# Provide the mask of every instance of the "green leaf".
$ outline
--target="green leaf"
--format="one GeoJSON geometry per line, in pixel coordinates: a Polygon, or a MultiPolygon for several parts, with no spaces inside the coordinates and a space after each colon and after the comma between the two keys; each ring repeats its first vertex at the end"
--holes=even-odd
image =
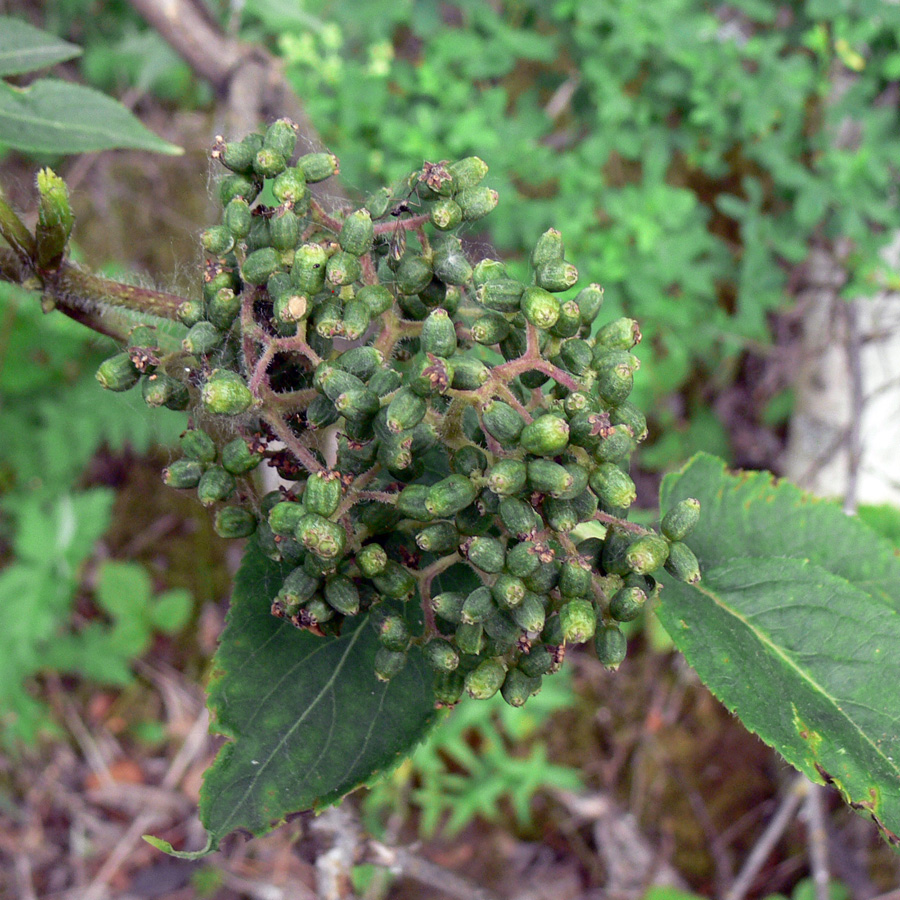
{"type": "Polygon", "coordinates": [[[151,603],[149,610],[154,626],[161,631],[168,634],[175,633],[184,626],[190,615],[192,607],[192,598],[190,592],[185,589],[173,589],[155,597],[151,603]]]}
{"type": "Polygon", "coordinates": [[[397,764],[427,733],[436,720],[430,672],[419,655],[411,654],[406,667],[388,684],[377,681],[372,671],[378,640],[366,617],[349,619],[340,638],[318,638],[270,615],[271,598],[276,594],[286,570],[264,558],[253,543],[248,550],[238,576],[209,691],[209,705],[214,717],[211,729],[229,738],[206,774],[200,800],[200,817],[208,833],[208,846],[190,857],[213,851],[225,835],[239,828],[258,836],[277,826],[291,813],[328,805],[397,764]]]}
{"type": "Polygon", "coordinates": [[[82,51],[78,46],[62,40],[51,34],[33,27],[25,22],[8,16],[0,16],[0,76],[24,73],[47,67],[80,55],[82,51]]]}
{"type": "Polygon", "coordinates": [[[889,544],[858,520],[844,515],[836,504],[814,498],[787,482],[775,482],[768,473],[727,474],[722,461],[701,453],[677,474],[666,476],[660,493],[663,512],[682,499],[695,496],[701,503],[701,522],[687,540],[701,562],[703,580],[695,587],[666,578],[658,614],[675,642],[711,690],[753,731],[811,779],[835,785],[852,807],[870,816],[889,841],[900,844],[900,731],[900,695],[891,687],[899,680],[896,660],[900,651],[900,560],[889,544]]]}
{"type": "Polygon", "coordinates": [[[101,608],[115,619],[134,619],[141,620],[147,616],[152,590],[150,578],[145,568],[139,563],[115,561],[108,561],[101,567],[96,592],[96,599],[101,608]]]}
{"type": "Polygon", "coordinates": [[[41,79],[22,89],[0,82],[0,142],[19,150],[65,154],[79,153],[119,148],[137,149],[168,154],[181,154],[183,150],[152,133],[125,107],[117,101],[88,87],[54,79],[41,79]]]}

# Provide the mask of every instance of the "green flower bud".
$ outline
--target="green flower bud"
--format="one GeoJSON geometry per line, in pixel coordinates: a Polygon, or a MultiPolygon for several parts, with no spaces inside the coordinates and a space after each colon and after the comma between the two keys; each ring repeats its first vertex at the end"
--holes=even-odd
{"type": "Polygon", "coordinates": [[[491,638],[500,646],[511,648],[522,635],[522,630],[505,611],[498,610],[483,623],[485,634],[491,638]]]}
{"type": "Polygon", "coordinates": [[[455,526],[448,522],[439,522],[427,526],[417,533],[416,540],[417,546],[424,552],[432,553],[436,555],[442,555],[455,551],[460,542],[460,535],[455,526]]]}
{"type": "Polygon", "coordinates": [[[432,266],[423,256],[410,253],[405,253],[401,260],[396,275],[397,288],[402,294],[411,295],[420,294],[429,284],[433,276],[432,266]]]}
{"type": "Polygon", "coordinates": [[[549,413],[537,418],[523,427],[519,440],[519,444],[526,452],[536,455],[550,457],[557,456],[563,452],[568,445],[569,433],[569,425],[565,419],[549,413]]]}
{"type": "Polygon", "coordinates": [[[630,428],[635,440],[639,442],[645,440],[648,434],[646,417],[640,409],[631,402],[626,400],[610,410],[610,421],[612,425],[625,425],[630,428]]]}
{"type": "Polygon", "coordinates": [[[257,175],[264,178],[274,178],[285,171],[287,164],[286,158],[281,154],[275,150],[264,146],[263,148],[258,151],[253,161],[253,172],[257,175]]]}
{"type": "Polygon", "coordinates": [[[493,516],[489,514],[480,499],[471,504],[456,514],[454,521],[455,526],[462,536],[477,536],[485,534],[493,525],[493,516]]]}
{"type": "Polygon", "coordinates": [[[442,639],[433,639],[423,647],[423,656],[431,668],[438,672],[451,672],[457,669],[459,662],[459,654],[450,642],[442,639]]]}
{"type": "Polygon", "coordinates": [[[502,315],[495,313],[486,313],[473,322],[470,331],[473,340],[482,345],[493,345],[503,340],[509,335],[510,329],[509,323],[502,315]]]}
{"type": "Polygon", "coordinates": [[[526,675],[518,667],[508,670],[501,689],[501,695],[506,703],[515,708],[521,708],[531,696],[540,690],[542,682],[541,677],[531,678],[526,675]]]}
{"type": "Polygon", "coordinates": [[[424,418],[428,408],[426,401],[408,388],[402,388],[394,396],[387,407],[386,426],[391,433],[398,434],[413,428],[424,418]]]}
{"type": "Polygon", "coordinates": [[[699,563],[693,551],[685,544],[679,541],[675,541],[669,545],[669,552],[665,564],[666,571],[679,580],[691,584],[699,583],[701,576],[699,563]]]}
{"type": "Polygon", "coordinates": [[[669,510],[663,518],[660,526],[662,534],[671,541],[679,542],[689,535],[699,521],[700,513],[700,502],[694,498],[689,498],[679,502],[669,510]]]}
{"type": "Polygon", "coordinates": [[[178,489],[191,489],[196,488],[203,473],[203,466],[199,461],[192,459],[181,459],[173,462],[163,470],[163,480],[166,485],[178,489]]]}
{"type": "Polygon", "coordinates": [[[628,351],[642,340],[642,336],[637,323],[634,319],[623,317],[606,324],[598,332],[596,338],[598,347],[603,345],[606,349],[628,351]]]}
{"type": "Polygon", "coordinates": [[[520,606],[528,593],[524,583],[520,578],[508,573],[500,573],[490,589],[491,595],[498,606],[504,609],[511,610],[520,606]]]}
{"type": "Polygon", "coordinates": [[[581,375],[590,367],[592,360],[592,349],[586,341],[574,338],[564,342],[560,348],[560,357],[564,367],[575,375],[581,375]]]}
{"type": "Polygon", "coordinates": [[[365,303],[354,299],[345,303],[342,316],[342,325],[343,335],[346,340],[356,340],[362,337],[368,329],[371,322],[371,315],[365,303]]]}
{"type": "Polygon", "coordinates": [[[640,614],[647,600],[647,595],[640,587],[634,585],[623,587],[612,596],[609,605],[609,613],[612,618],[620,622],[627,622],[636,619],[640,614]]]}
{"type": "Polygon", "coordinates": [[[180,436],[180,443],[182,450],[187,457],[202,463],[210,463],[215,460],[217,453],[216,445],[213,440],[205,431],[198,429],[188,429],[180,436]]]}
{"type": "Polygon", "coordinates": [[[128,390],[136,384],[140,377],[140,372],[135,366],[129,353],[123,352],[111,357],[103,362],[99,367],[95,377],[102,387],[108,390],[119,392],[128,390]]]}
{"type": "Polygon", "coordinates": [[[377,679],[383,682],[388,682],[400,672],[406,664],[407,654],[403,652],[392,651],[382,646],[376,653],[374,664],[374,671],[377,679]]]}
{"type": "Polygon", "coordinates": [[[223,216],[224,227],[229,231],[234,238],[245,238],[250,233],[252,214],[248,202],[239,196],[229,202],[225,208],[223,216]]]}
{"type": "Polygon", "coordinates": [[[436,615],[450,623],[457,624],[462,623],[462,610],[467,597],[467,593],[454,591],[446,591],[433,596],[431,600],[432,609],[436,615]]]}
{"type": "Polygon", "coordinates": [[[617,425],[609,428],[596,447],[592,448],[592,454],[599,463],[606,462],[618,463],[626,459],[634,451],[636,444],[629,426],[623,425],[617,425]]]}
{"type": "Polygon", "coordinates": [[[404,651],[408,648],[411,638],[409,629],[404,621],[400,616],[395,615],[373,616],[372,620],[377,632],[379,643],[391,651],[404,651]]]}
{"type": "Polygon", "coordinates": [[[549,647],[543,644],[534,644],[528,654],[521,657],[518,662],[518,667],[527,677],[536,678],[554,671],[558,666],[556,655],[549,647]]]}
{"type": "Polygon", "coordinates": [[[561,623],[558,615],[554,615],[546,619],[545,626],[540,637],[542,642],[552,648],[560,648],[561,652],[557,654],[558,657],[564,654],[565,637],[563,633],[561,623]]]}
{"type": "Polygon", "coordinates": [[[549,333],[556,337],[565,338],[570,338],[575,336],[579,331],[581,327],[581,319],[580,310],[577,304],[574,300],[569,300],[560,305],[560,315],[555,325],[549,329],[549,333]]]}
{"type": "Polygon", "coordinates": [[[377,446],[374,441],[360,442],[350,439],[345,434],[339,437],[338,446],[337,468],[345,475],[360,475],[370,470],[375,465],[377,446]]]}
{"type": "Polygon", "coordinates": [[[36,245],[36,262],[41,269],[52,269],[57,268],[63,257],[74,222],[74,216],[69,201],[68,189],[64,181],[48,167],[40,170],[37,176],[37,185],[39,193],[38,221],[35,229],[36,245]]]}
{"type": "Polygon", "coordinates": [[[326,581],[324,588],[324,594],[326,602],[339,613],[346,616],[356,615],[360,608],[360,599],[359,592],[355,584],[348,578],[344,576],[334,576],[326,581]]]}
{"type": "Polygon", "coordinates": [[[485,648],[485,638],[483,625],[480,622],[475,624],[459,624],[456,629],[454,640],[461,653],[467,654],[473,656],[480,656],[485,648]]]}
{"type": "Polygon", "coordinates": [[[437,672],[434,679],[433,688],[436,706],[440,708],[450,708],[459,702],[462,695],[464,684],[463,676],[457,671],[445,672],[437,672]]]}
{"type": "Polygon", "coordinates": [[[216,369],[211,374],[201,390],[201,402],[206,411],[211,414],[232,416],[241,414],[249,408],[253,401],[253,396],[241,376],[228,370],[216,369]]]}
{"type": "Polygon", "coordinates": [[[536,570],[541,563],[538,549],[532,541],[523,541],[507,549],[505,567],[508,573],[518,579],[527,576],[536,570]]]}
{"type": "Polygon", "coordinates": [[[458,204],[453,200],[448,197],[439,201],[432,206],[430,210],[430,221],[438,230],[445,231],[455,228],[462,220],[462,211],[458,204]]]}
{"type": "Polygon", "coordinates": [[[374,238],[374,228],[369,211],[365,209],[359,209],[347,216],[339,233],[338,240],[342,249],[358,257],[368,252],[372,249],[374,238]]]}
{"type": "Polygon", "coordinates": [[[343,333],[342,309],[339,300],[327,300],[316,305],[310,318],[310,323],[317,334],[327,339],[343,333]]]}
{"type": "Polygon", "coordinates": [[[392,307],[394,299],[390,291],[382,285],[364,285],[357,293],[356,298],[366,304],[370,314],[373,319],[381,315],[392,307]]]}
{"type": "MultiPolygon", "coordinates": [[[[585,489],[571,499],[571,502],[578,518],[579,523],[587,522],[594,518],[599,505],[597,498],[590,489],[585,489]]],[[[573,468],[572,463],[565,465],[571,472],[573,468]]]]}
{"type": "Polygon", "coordinates": [[[532,251],[530,259],[531,266],[536,270],[551,262],[562,261],[564,256],[564,247],[561,232],[551,227],[539,237],[532,251]]]}
{"type": "MultiPolygon", "coordinates": [[[[271,242],[271,237],[268,216],[259,215],[252,217],[250,231],[244,241],[245,249],[248,254],[260,249],[270,248],[271,242]]],[[[281,254],[276,254],[280,263],[281,258],[281,254]]]]}
{"type": "Polygon", "coordinates": [[[331,363],[323,363],[316,368],[313,381],[314,386],[334,402],[340,395],[350,391],[366,391],[366,385],[362,380],[348,371],[342,369],[331,363]]]}
{"type": "Polygon", "coordinates": [[[464,221],[474,221],[488,215],[497,205],[500,196],[497,191],[483,186],[475,186],[460,191],[454,198],[460,207],[464,221]]]}
{"type": "Polygon", "coordinates": [[[597,630],[594,640],[595,651],[600,662],[607,668],[611,670],[616,670],[624,660],[627,652],[627,638],[617,625],[612,624],[602,626],[597,630]]]}
{"type": "Polygon", "coordinates": [[[483,179],[489,170],[486,163],[478,157],[470,156],[451,163],[447,168],[452,180],[452,187],[454,191],[461,191],[476,187],[483,179]]]}
{"type": "Polygon", "coordinates": [[[397,496],[397,508],[404,517],[422,522],[428,522],[434,517],[426,507],[426,501],[430,490],[428,486],[420,484],[409,484],[397,496]]]}
{"type": "Polygon", "coordinates": [[[665,539],[654,533],[643,535],[631,543],[625,555],[626,561],[630,569],[639,574],[648,574],[663,566],[669,556],[669,544],[665,539]]]}
{"type": "Polygon", "coordinates": [[[510,615],[519,628],[527,632],[540,633],[544,628],[546,619],[545,598],[541,595],[527,590],[521,603],[510,611],[510,615]]]}
{"type": "Polygon", "coordinates": [[[368,196],[365,203],[365,208],[369,211],[371,218],[376,220],[382,218],[389,210],[393,196],[391,189],[387,187],[382,187],[368,196]]]}
{"type": "Polygon", "coordinates": [[[562,260],[549,261],[535,270],[535,279],[537,286],[547,291],[556,292],[564,291],[573,286],[578,281],[578,271],[575,266],[562,260]]]}
{"type": "Polygon", "coordinates": [[[499,514],[504,526],[510,534],[518,538],[526,538],[541,527],[541,523],[534,509],[526,502],[516,497],[503,497],[500,504],[499,514]]]}
{"type": "Polygon", "coordinates": [[[295,149],[297,139],[298,125],[287,118],[281,118],[269,125],[266,131],[263,142],[264,147],[272,149],[286,159],[290,159],[295,149]]]}
{"type": "Polygon", "coordinates": [[[451,471],[462,475],[469,476],[483,472],[487,464],[487,458],[482,450],[470,444],[466,444],[454,452],[450,460],[451,471]]]}
{"type": "Polygon", "coordinates": [[[624,350],[608,350],[599,343],[594,351],[592,366],[596,374],[596,388],[602,400],[609,405],[615,406],[626,400],[633,387],[633,374],[639,367],[639,362],[636,357],[624,350]]]}
{"type": "Polygon", "coordinates": [[[362,273],[361,264],[358,257],[346,251],[340,250],[333,254],[328,260],[326,267],[326,281],[335,285],[345,285],[350,284],[359,279],[362,273]]]}
{"type": "Polygon", "coordinates": [[[533,286],[526,289],[522,295],[520,303],[521,310],[527,320],[536,327],[545,330],[551,328],[557,321],[559,317],[561,304],[551,293],[539,286],[533,286]]]}
{"type": "Polygon", "coordinates": [[[283,293],[273,301],[273,318],[280,327],[280,332],[287,336],[293,336],[296,332],[296,324],[306,318],[309,311],[309,304],[307,296],[297,293],[283,293]]]}
{"type": "Polygon", "coordinates": [[[294,534],[295,539],[311,552],[321,559],[328,560],[336,560],[342,556],[346,545],[347,536],[343,527],[316,513],[308,513],[298,521],[294,534]]]}
{"type": "Polygon", "coordinates": [[[473,270],[473,283],[477,289],[487,282],[508,278],[506,267],[500,260],[486,258],[479,261],[475,266],[473,270]]]}
{"type": "Polygon", "coordinates": [[[291,279],[294,286],[300,292],[311,296],[323,290],[325,284],[326,270],[328,260],[324,248],[318,244],[312,243],[305,243],[296,250],[291,271],[291,279]]]}
{"type": "Polygon", "coordinates": [[[175,410],[182,410],[187,409],[189,402],[189,393],[187,387],[180,381],[164,373],[156,373],[145,375],[142,384],[142,391],[143,399],[150,408],[157,408],[163,406],[175,410]]]}
{"type": "Polygon", "coordinates": [[[262,186],[261,181],[252,176],[235,174],[221,178],[218,182],[217,186],[220,202],[224,208],[234,197],[241,197],[252,203],[258,195],[262,186]]]}
{"type": "Polygon", "coordinates": [[[300,223],[298,217],[294,211],[286,206],[281,206],[269,220],[269,228],[271,244],[278,251],[289,251],[295,249],[300,235],[300,223]]]}
{"type": "Polygon", "coordinates": [[[521,299],[526,289],[525,285],[517,280],[506,278],[487,281],[477,288],[475,298],[478,303],[487,309],[497,312],[517,312],[520,308],[521,299]]]}
{"type": "Polygon", "coordinates": [[[482,571],[490,574],[502,572],[505,559],[505,551],[503,545],[499,540],[489,537],[471,537],[463,544],[461,549],[471,564],[482,571]]]}
{"type": "Polygon", "coordinates": [[[424,321],[420,338],[420,345],[423,352],[444,358],[451,357],[456,352],[457,342],[455,327],[446,310],[439,308],[430,313],[424,321]]]}
{"type": "Polygon", "coordinates": [[[252,173],[253,163],[256,154],[262,145],[262,135],[251,135],[241,141],[233,142],[225,142],[221,136],[216,136],[216,142],[211,153],[212,158],[218,160],[224,166],[234,172],[241,174],[247,174],[252,173]]]}
{"type": "Polygon", "coordinates": [[[205,506],[209,506],[226,499],[234,492],[236,486],[234,477],[222,467],[214,465],[206,469],[201,477],[197,488],[199,501],[205,506]]]}
{"type": "Polygon", "coordinates": [[[611,463],[602,463],[590,474],[590,486],[602,503],[608,506],[618,508],[628,508],[636,500],[636,491],[634,483],[630,477],[617,466],[611,463]]]}
{"type": "Polygon", "coordinates": [[[373,346],[360,346],[349,349],[334,361],[333,365],[356,376],[364,382],[371,378],[384,363],[384,354],[373,346]]]}
{"type": "Polygon", "coordinates": [[[288,205],[299,215],[304,215],[309,208],[310,196],[305,177],[302,171],[294,167],[288,167],[276,177],[272,185],[273,193],[279,204],[288,205]]]}
{"type": "Polygon", "coordinates": [[[550,460],[540,459],[527,461],[527,483],[533,490],[553,496],[560,496],[570,490],[575,482],[574,476],[561,465],[550,460]]]}
{"type": "Polygon", "coordinates": [[[303,505],[294,501],[283,501],[277,503],[268,513],[268,524],[275,535],[286,536],[293,535],[299,522],[308,513],[303,505]]]}
{"type": "Polygon", "coordinates": [[[590,565],[584,560],[580,558],[565,560],[560,569],[558,586],[561,596],[569,598],[578,598],[590,596],[592,584],[592,576],[590,565]]]}
{"type": "Polygon", "coordinates": [[[333,154],[322,152],[306,154],[297,161],[297,168],[304,176],[307,183],[318,183],[340,172],[338,158],[333,154]]]}
{"type": "MultiPolygon", "coordinates": [[[[207,317],[212,325],[222,332],[226,332],[231,326],[241,309],[241,296],[235,294],[231,288],[221,288],[209,302],[207,308],[207,317]]],[[[199,352],[194,349],[187,352],[199,352]]]]}
{"type": "Polygon", "coordinates": [[[561,565],[559,561],[552,558],[523,579],[524,584],[529,590],[539,594],[547,594],[557,586],[561,569],[561,565]]]}
{"type": "Polygon", "coordinates": [[[220,509],[216,512],[214,523],[214,529],[219,536],[226,539],[235,539],[248,537],[257,529],[257,520],[253,513],[241,507],[229,506],[220,509]]]}
{"type": "Polygon", "coordinates": [[[314,596],[320,585],[320,579],[309,575],[302,567],[296,567],[286,577],[276,599],[282,601],[289,615],[314,596]]]}
{"type": "Polygon", "coordinates": [[[602,306],[604,293],[603,289],[600,285],[592,283],[580,291],[574,299],[579,308],[582,326],[589,327],[595,320],[602,306]]]}
{"type": "Polygon", "coordinates": [[[334,471],[326,470],[321,472],[312,473],[307,480],[302,498],[303,504],[308,511],[327,518],[336,512],[340,504],[342,493],[342,485],[339,474],[334,471]]]}
{"type": "MultiPolygon", "coordinates": [[[[605,573],[623,576],[627,576],[632,571],[627,559],[627,551],[636,538],[632,534],[609,527],[603,541],[600,562],[605,573]]],[[[585,551],[581,550],[579,544],[579,553],[585,556],[585,551]]]]}
{"type": "Polygon", "coordinates": [[[542,508],[547,525],[554,531],[561,534],[570,532],[579,524],[578,516],[571,501],[567,499],[556,498],[549,496],[544,498],[542,508]]]}
{"type": "Polygon", "coordinates": [[[338,421],[340,414],[335,408],[333,403],[326,397],[322,395],[317,395],[310,403],[306,411],[306,419],[308,427],[312,430],[318,430],[328,427],[338,421]]]}
{"type": "Polygon", "coordinates": [[[176,314],[179,320],[183,324],[189,328],[204,318],[205,314],[205,308],[203,302],[196,300],[186,300],[177,307],[176,314]]]}
{"type": "Polygon", "coordinates": [[[581,599],[573,599],[564,604],[560,609],[559,613],[560,623],[566,642],[576,644],[583,643],[593,637],[596,629],[596,615],[593,605],[589,600],[581,599]]]}
{"type": "Polygon", "coordinates": [[[418,476],[407,477],[415,469],[411,446],[412,440],[411,435],[396,435],[389,439],[382,439],[379,444],[377,455],[378,462],[396,478],[409,481],[418,476]]]}
{"type": "Polygon", "coordinates": [[[201,235],[201,243],[207,253],[219,257],[223,257],[233,249],[234,245],[234,236],[230,230],[224,225],[207,228],[201,235]]]}
{"type": "Polygon", "coordinates": [[[477,490],[469,478],[458,474],[452,474],[430,487],[425,502],[425,508],[434,518],[446,518],[455,514],[473,502],[477,495],[477,490]]]}
{"type": "Polygon", "coordinates": [[[517,495],[524,489],[527,478],[527,467],[523,461],[514,459],[501,459],[491,467],[487,474],[487,487],[496,494],[504,497],[517,495]]]}
{"type": "Polygon", "coordinates": [[[506,665],[499,659],[487,659],[482,662],[473,670],[466,675],[464,683],[466,692],[474,699],[486,700],[493,696],[501,688],[506,676],[506,665]]]}
{"type": "Polygon", "coordinates": [[[183,349],[188,353],[195,355],[206,355],[218,348],[224,342],[225,334],[209,321],[202,321],[191,327],[182,342],[183,349]]]}
{"type": "Polygon", "coordinates": [[[408,570],[401,565],[389,559],[383,573],[372,578],[374,584],[379,593],[390,599],[406,600],[414,593],[416,586],[416,579],[408,570]]]}
{"type": "Polygon", "coordinates": [[[483,407],[481,419],[484,428],[502,447],[512,447],[516,445],[525,426],[525,423],[520,414],[511,406],[503,401],[492,399],[483,407]]]}
{"type": "Polygon", "coordinates": [[[254,251],[247,256],[241,268],[241,277],[248,283],[255,285],[265,284],[268,279],[279,268],[279,257],[275,247],[267,246],[254,251]]]}
{"type": "Polygon", "coordinates": [[[371,578],[383,574],[387,566],[388,560],[387,556],[382,546],[376,543],[372,543],[363,546],[356,554],[355,558],[357,567],[364,576],[371,578]]]}
{"type": "Polygon", "coordinates": [[[472,268],[465,255],[460,242],[457,238],[447,239],[437,247],[434,253],[433,266],[435,277],[446,284],[451,285],[465,285],[472,277],[472,268]]]}
{"type": "Polygon", "coordinates": [[[473,357],[457,355],[453,358],[451,387],[455,390],[466,391],[478,390],[490,378],[490,371],[482,361],[473,357]]]}

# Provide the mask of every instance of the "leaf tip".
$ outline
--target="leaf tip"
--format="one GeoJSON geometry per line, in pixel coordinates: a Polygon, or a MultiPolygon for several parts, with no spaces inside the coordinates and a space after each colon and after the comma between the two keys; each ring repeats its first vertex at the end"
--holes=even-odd
{"type": "Polygon", "coordinates": [[[196,851],[176,851],[168,841],[146,833],[142,838],[153,847],[173,857],[182,859],[195,860],[206,856],[214,852],[218,849],[218,843],[211,834],[208,837],[206,847],[196,851]]]}

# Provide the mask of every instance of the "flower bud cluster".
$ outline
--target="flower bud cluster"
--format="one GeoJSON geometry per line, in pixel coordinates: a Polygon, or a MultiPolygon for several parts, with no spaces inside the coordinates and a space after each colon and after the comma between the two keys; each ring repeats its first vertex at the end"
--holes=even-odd
{"type": "Polygon", "coordinates": [[[191,374],[186,385],[164,374],[151,336],[138,329],[127,351],[104,363],[97,378],[117,391],[141,381],[146,402],[196,410],[217,437],[195,428],[184,434],[184,456],[166,469],[167,484],[197,490],[202,503],[217,506],[217,531],[240,538],[254,531],[261,550],[290,570],[272,601],[272,613],[316,634],[337,634],[346,619],[367,612],[381,644],[374,663],[377,677],[390,680],[416,652],[434,669],[437,703],[450,706],[464,694],[487,699],[499,690],[510,705],[521,706],[561,664],[567,645],[592,643],[600,660],[611,669],[622,663],[627,645],[620,624],[635,619],[659,588],[652,574],[663,567],[688,582],[699,579],[697,561],[683,540],[700,513],[696,501],[683,501],[664,517],[660,534],[626,521],[636,490],[628,472],[629,457],[647,433],[645,416],[628,400],[639,363],[632,351],[642,337],[635,321],[623,317],[598,326],[604,291],[595,283],[577,290],[578,271],[565,257],[562,236],[552,228],[540,236],[531,255],[531,280],[518,280],[497,259],[471,261],[457,231],[494,209],[498,193],[482,184],[488,167],[478,158],[427,164],[399,183],[372,194],[363,206],[338,215],[324,211],[308,187],[338,172],[337,158],[325,153],[306,154],[293,163],[297,128],[284,119],[239,142],[218,141],[212,155],[231,172],[218,182],[223,220],[201,236],[208,260],[202,297],[185,303],[178,313],[187,330],[177,359],[191,374]],[[243,495],[236,482],[264,458],[286,483],[255,505],[227,503],[243,495]],[[587,522],[605,526],[604,537],[575,537],[587,522]],[[256,437],[249,443],[241,436],[219,448],[217,438],[236,429],[256,437]],[[403,605],[421,603],[420,617],[403,605]]]}

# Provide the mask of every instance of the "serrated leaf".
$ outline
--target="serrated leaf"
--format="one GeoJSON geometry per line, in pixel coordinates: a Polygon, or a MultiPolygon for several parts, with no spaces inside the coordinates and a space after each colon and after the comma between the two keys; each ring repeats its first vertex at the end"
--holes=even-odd
{"type": "Polygon", "coordinates": [[[6,16],[0,16],[0,76],[4,76],[24,73],[47,67],[80,55],[82,51],[79,47],[44,31],[40,30],[21,20],[6,16]]]}
{"type": "Polygon", "coordinates": [[[339,638],[318,638],[270,615],[270,605],[287,571],[267,559],[251,544],[236,580],[232,603],[215,662],[215,673],[209,689],[209,705],[213,715],[212,730],[229,738],[206,774],[200,798],[200,815],[210,842],[199,854],[214,851],[223,837],[238,828],[260,836],[280,824],[290,813],[326,806],[398,763],[425,736],[437,718],[431,685],[432,675],[419,655],[412,653],[404,670],[385,685],[372,674],[378,642],[366,616],[348,619],[339,638]]]}
{"type": "Polygon", "coordinates": [[[91,88],[55,79],[39,79],[23,89],[0,82],[0,142],[23,151],[69,154],[124,148],[179,155],[183,150],[159,137],[149,130],[121,103],[91,88]]]}
{"type": "Polygon", "coordinates": [[[686,540],[701,561],[702,581],[694,587],[666,578],[658,614],[680,650],[710,688],[745,724],[811,779],[836,785],[852,807],[870,816],[892,843],[900,843],[900,695],[894,688],[900,675],[896,661],[900,650],[900,560],[892,547],[858,520],[844,515],[836,504],[814,498],[787,482],[775,482],[768,473],[727,474],[721,461],[701,453],[677,474],[666,476],[661,491],[661,508],[665,511],[681,499],[694,496],[702,503],[700,524],[686,540]]]}

